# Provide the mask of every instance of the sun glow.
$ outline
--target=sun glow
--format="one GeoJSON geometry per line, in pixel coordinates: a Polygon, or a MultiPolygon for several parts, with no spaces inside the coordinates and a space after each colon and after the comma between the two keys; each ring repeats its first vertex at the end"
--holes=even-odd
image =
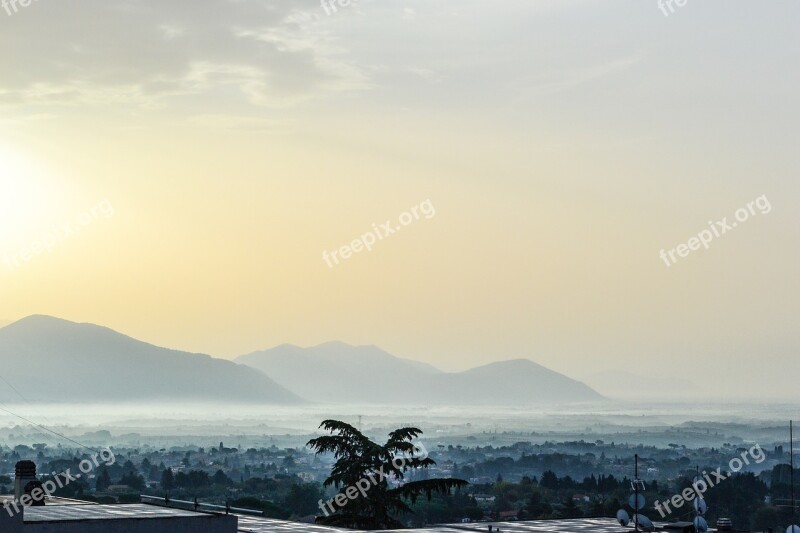
{"type": "Polygon", "coordinates": [[[28,232],[38,227],[48,215],[51,204],[52,191],[48,190],[45,172],[32,162],[7,146],[0,145],[0,246],[6,246],[19,239],[24,239],[28,232]]]}

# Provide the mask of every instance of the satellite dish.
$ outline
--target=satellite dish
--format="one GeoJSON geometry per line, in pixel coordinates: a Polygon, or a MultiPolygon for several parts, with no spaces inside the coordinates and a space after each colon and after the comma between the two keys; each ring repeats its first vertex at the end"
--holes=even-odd
{"type": "Polygon", "coordinates": [[[787,528],[786,533],[800,533],[800,526],[796,525],[792,525],[787,528]]]}
{"type": "Polygon", "coordinates": [[[616,517],[621,526],[625,527],[629,524],[630,520],[630,518],[628,514],[624,509],[620,509],[617,513],[616,517]]]}
{"type": "Polygon", "coordinates": [[[645,505],[645,499],[644,495],[640,494],[632,494],[629,499],[629,506],[634,509],[643,509],[645,505]]]}
{"type": "Polygon", "coordinates": [[[694,508],[697,513],[703,515],[708,511],[708,507],[704,499],[697,496],[694,500],[694,508]]]}
{"type": "Polygon", "coordinates": [[[704,533],[708,531],[708,524],[706,520],[702,517],[698,515],[693,521],[694,526],[698,533],[704,533]]]}
{"type": "Polygon", "coordinates": [[[653,522],[647,517],[643,515],[639,514],[637,517],[638,526],[646,531],[654,531],[655,529],[653,522]]]}

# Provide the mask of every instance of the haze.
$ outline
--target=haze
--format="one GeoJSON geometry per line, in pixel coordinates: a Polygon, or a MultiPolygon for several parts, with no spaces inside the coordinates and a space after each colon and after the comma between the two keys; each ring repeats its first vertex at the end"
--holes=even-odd
{"type": "Polygon", "coordinates": [[[703,395],[797,399],[798,352],[800,193],[797,156],[798,2],[693,1],[665,18],[653,1],[525,0],[360,1],[329,15],[314,1],[149,2],[90,0],[78,3],[41,0],[11,16],[0,11],[0,313],[4,324],[35,313],[100,324],[156,345],[230,358],[285,343],[307,347],[331,340],[372,346],[451,371],[505,359],[527,358],[577,379],[628,372],[615,388],[657,379],[662,396],[703,395]],[[659,256],[760,197],[769,199],[770,212],[754,210],[746,222],[668,267],[659,256]],[[330,268],[322,257],[427,200],[436,211],[330,268]],[[20,255],[64,226],[81,221],[80,230],[25,260],[20,255]],[[694,386],[671,389],[670,380],[688,378],[694,386]]]}

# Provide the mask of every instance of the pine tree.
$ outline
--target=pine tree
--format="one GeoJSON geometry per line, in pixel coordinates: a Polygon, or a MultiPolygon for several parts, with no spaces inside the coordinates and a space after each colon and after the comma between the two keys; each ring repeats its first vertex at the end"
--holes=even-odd
{"type": "Polygon", "coordinates": [[[329,476],[324,483],[325,487],[333,485],[344,495],[346,489],[361,486],[365,480],[372,480],[365,494],[352,499],[348,497],[344,505],[334,505],[333,514],[316,518],[316,522],[327,525],[359,529],[391,529],[404,527],[396,515],[413,512],[405,500],[409,500],[413,504],[423,493],[430,502],[433,493],[449,494],[452,489],[467,486],[468,482],[458,479],[430,479],[404,482],[406,477],[415,470],[424,470],[437,463],[428,457],[421,457],[418,447],[411,441],[423,432],[416,428],[401,428],[390,433],[388,441],[382,445],[371,441],[353,426],[336,420],[326,420],[320,426],[332,434],[310,440],[308,444],[317,454],[332,452],[336,460],[329,476]],[[387,480],[392,478],[403,484],[391,489],[387,480]]]}

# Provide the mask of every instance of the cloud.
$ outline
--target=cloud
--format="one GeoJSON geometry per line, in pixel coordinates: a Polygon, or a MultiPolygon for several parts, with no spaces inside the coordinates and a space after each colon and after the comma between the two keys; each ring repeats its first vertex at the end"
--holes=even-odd
{"type": "Polygon", "coordinates": [[[35,4],[1,23],[0,49],[14,52],[0,55],[0,90],[1,104],[16,106],[128,105],[143,108],[158,108],[179,102],[204,108],[210,103],[219,110],[243,106],[280,107],[339,91],[357,90],[367,86],[366,74],[346,62],[344,52],[318,22],[319,14],[299,12],[293,0],[270,1],[248,0],[176,0],[168,2],[142,2],[131,0],[88,0],[78,3],[52,2],[35,4]]]}
{"type": "Polygon", "coordinates": [[[603,62],[599,64],[577,67],[568,67],[563,69],[555,70],[544,76],[538,76],[524,84],[526,91],[531,91],[547,93],[554,93],[574,88],[597,81],[633,68],[640,64],[645,56],[642,52],[625,57],[603,62]]]}

